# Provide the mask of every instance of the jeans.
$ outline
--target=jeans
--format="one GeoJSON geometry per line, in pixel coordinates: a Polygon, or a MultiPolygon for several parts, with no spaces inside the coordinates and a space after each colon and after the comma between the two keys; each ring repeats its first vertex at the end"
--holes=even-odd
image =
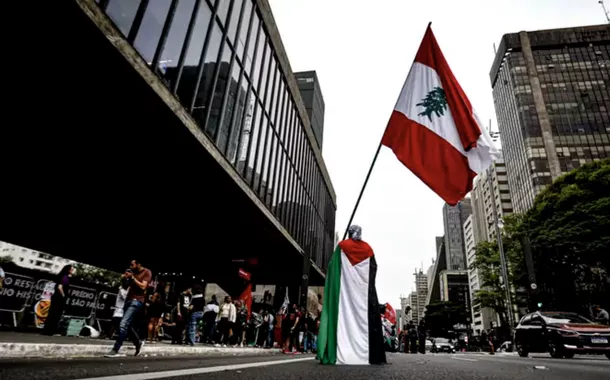
{"type": "Polygon", "coordinates": [[[187,343],[194,344],[196,341],[196,337],[197,325],[200,320],[202,320],[203,316],[203,312],[201,311],[196,311],[191,314],[190,318],[190,322],[188,328],[188,336],[189,342],[187,343]]]}
{"type": "Polygon", "coordinates": [[[135,318],[144,305],[143,303],[137,300],[131,300],[126,302],[123,316],[120,323],[119,328],[119,335],[114,345],[114,351],[118,352],[131,331],[132,340],[135,346],[140,345],[140,341],[137,333],[132,326],[135,318]]]}
{"type": "Polygon", "coordinates": [[[274,327],[270,325],[267,338],[267,344],[269,348],[273,348],[274,340],[274,327]]]}

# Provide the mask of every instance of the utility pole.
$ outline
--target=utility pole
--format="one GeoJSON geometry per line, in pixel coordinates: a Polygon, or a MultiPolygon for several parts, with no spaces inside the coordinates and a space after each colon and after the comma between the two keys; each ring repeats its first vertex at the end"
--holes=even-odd
{"type": "Polygon", "coordinates": [[[492,210],[494,218],[494,225],[500,257],[501,271],[502,278],[503,278],[506,302],[507,316],[507,320],[511,337],[512,337],[514,328],[514,311],[513,309],[510,285],[508,274],[508,269],[499,222],[498,211],[496,203],[495,194],[493,187],[493,182],[491,173],[489,169],[487,169],[488,182],[492,196],[491,202],[492,204],[492,210]]]}
{"type": "MultiPolygon", "coordinates": [[[[512,303],[511,290],[511,286],[509,281],[507,260],[505,254],[500,226],[500,220],[498,216],[498,209],[496,203],[496,194],[494,190],[491,167],[486,170],[489,188],[491,196],[492,209],[494,220],[494,227],[499,251],[501,268],[501,275],[503,279],[504,285],[507,314],[507,319],[510,335],[513,336],[514,326],[514,311],[512,303]]],[[[493,139],[499,137],[499,132],[491,132],[491,121],[490,119],[489,133],[493,139]]]]}

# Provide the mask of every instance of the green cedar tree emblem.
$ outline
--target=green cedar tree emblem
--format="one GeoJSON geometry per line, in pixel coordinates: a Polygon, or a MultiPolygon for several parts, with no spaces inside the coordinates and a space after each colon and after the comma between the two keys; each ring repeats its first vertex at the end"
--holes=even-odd
{"type": "Polygon", "coordinates": [[[436,87],[431,91],[430,91],[422,101],[416,105],[424,108],[424,111],[423,111],[417,115],[422,116],[427,116],[431,122],[433,112],[437,117],[444,116],[444,112],[447,110],[448,106],[446,95],[444,90],[440,87],[436,87]]]}

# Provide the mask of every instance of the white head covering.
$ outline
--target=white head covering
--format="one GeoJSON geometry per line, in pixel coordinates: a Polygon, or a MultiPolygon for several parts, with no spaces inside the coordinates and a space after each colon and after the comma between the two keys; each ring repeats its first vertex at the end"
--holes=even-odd
{"type": "Polygon", "coordinates": [[[359,241],[362,240],[362,228],[357,225],[353,225],[348,228],[348,234],[349,238],[355,241],[359,241]]]}

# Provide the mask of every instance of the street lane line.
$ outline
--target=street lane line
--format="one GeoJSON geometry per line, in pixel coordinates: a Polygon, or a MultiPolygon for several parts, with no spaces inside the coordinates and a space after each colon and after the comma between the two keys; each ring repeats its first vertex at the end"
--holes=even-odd
{"type": "Polygon", "coordinates": [[[225,371],[240,370],[238,369],[252,368],[292,363],[312,360],[316,358],[313,357],[307,357],[309,358],[304,358],[258,362],[220,366],[197,368],[177,370],[131,374],[110,376],[92,378],[80,379],[78,380],[145,380],[166,378],[201,374],[225,371]]]}
{"type": "Polygon", "coordinates": [[[474,359],[464,358],[452,356],[450,357],[456,360],[469,361],[473,362],[477,362],[479,360],[474,359]]]}

